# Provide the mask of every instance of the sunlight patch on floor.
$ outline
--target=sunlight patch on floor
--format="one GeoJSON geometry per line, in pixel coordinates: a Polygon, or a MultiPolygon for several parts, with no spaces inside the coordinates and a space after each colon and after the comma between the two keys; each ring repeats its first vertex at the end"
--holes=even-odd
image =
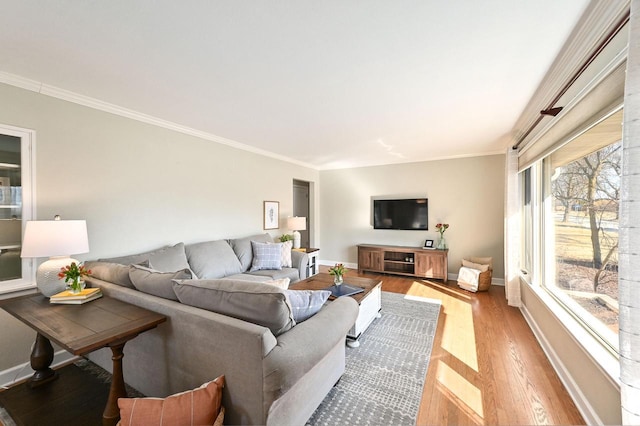
{"type": "Polygon", "coordinates": [[[436,377],[439,390],[445,394],[460,410],[468,415],[478,423],[483,423],[484,414],[483,409],[482,394],[480,390],[442,361],[438,361],[436,377]]]}
{"type": "MultiPolygon", "coordinates": [[[[442,347],[476,372],[478,372],[478,363],[476,351],[476,347],[475,334],[471,304],[465,300],[460,300],[460,296],[464,299],[470,300],[469,296],[461,295],[455,292],[456,297],[443,293],[441,289],[432,288],[432,282],[428,286],[418,282],[414,282],[407,293],[409,295],[438,299],[442,301],[445,315],[447,315],[444,327],[442,341],[442,347]]],[[[444,286],[436,285],[439,288],[444,286]]]]}

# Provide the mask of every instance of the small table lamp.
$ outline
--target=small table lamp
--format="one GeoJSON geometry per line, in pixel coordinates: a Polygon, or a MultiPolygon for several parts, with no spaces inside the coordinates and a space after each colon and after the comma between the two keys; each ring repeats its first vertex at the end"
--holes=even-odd
{"type": "Polygon", "coordinates": [[[31,221],[27,222],[22,246],[21,257],[28,258],[48,257],[50,258],[39,266],[36,273],[36,283],[41,293],[48,297],[66,289],[66,283],[57,276],[61,268],[73,262],[79,261],[69,258],[71,254],[87,253],[89,249],[86,220],[61,220],[57,215],[55,220],[45,221],[31,221]]]}
{"type": "Polygon", "coordinates": [[[287,225],[288,229],[293,230],[293,248],[300,248],[301,234],[297,231],[306,230],[306,217],[291,217],[287,219],[287,225]]]}

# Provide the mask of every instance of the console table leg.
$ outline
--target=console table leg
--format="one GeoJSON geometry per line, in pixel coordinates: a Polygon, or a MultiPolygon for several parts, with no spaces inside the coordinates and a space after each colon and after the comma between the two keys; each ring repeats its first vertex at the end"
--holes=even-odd
{"type": "Polygon", "coordinates": [[[112,426],[116,424],[120,418],[119,409],[117,403],[118,398],[122,398],[127,397],[123,376],[122,364],[123,350],[126,342],[122,342],[122,343],[111,345],[113,366],[112,377],[108,400],[103,415],[103,425],[108,426],[112,426]]]}
{"type": "Polygon", "coordinates": [[[57,378],[57,373],[53,370],[50,367],[54,357],[54,353],[53,348],[48,338],[37,332],[36,340],[30,357],[30,365],[35,372],[32,377],[28,380],[28,385],[33,388],[49,382],[57,378]]]}

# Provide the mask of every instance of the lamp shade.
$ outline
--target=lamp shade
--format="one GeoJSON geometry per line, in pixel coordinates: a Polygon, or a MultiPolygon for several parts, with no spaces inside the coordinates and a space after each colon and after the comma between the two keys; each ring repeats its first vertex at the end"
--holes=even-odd
{"type": "Polygon", "coordinates": [[[68,256],[74,254],[80,254],[89,252],[88,238],[86,224],[86,220],[50,220],[48,221],[30,221],[26,223],[26,227],[22,245],[21,257],[28,258],[59,256],[68,256]]]}
{"type": "Polygon", "coordinates": [[[298,231],[302,230],[306,230],[306,218],[304,217],[289,217],[287,220],[287,228],[291,230],[295,230],[298,231]]]}

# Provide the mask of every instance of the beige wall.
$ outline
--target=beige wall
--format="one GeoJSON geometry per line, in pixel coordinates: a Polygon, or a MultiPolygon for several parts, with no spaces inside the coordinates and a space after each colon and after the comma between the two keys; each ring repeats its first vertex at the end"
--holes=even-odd
{"type": "Polygon", "coordinates": [[[492,256],[494,260],[494,277],[504,278],[503,239],[504,193],[504,154],[480,157],[327,171],[320,172],[322,187],[320,198],[320,212],[322,233],[320,237],[321,259],[325,263],[340,262],[357,263],[357,244],[364,243],[421,246],[425,239],[437,239],[436,222],[450,223],[450,227],[445,234],[449,247],[449,274],[457,274],[462,258],[468,256],[492,256]],[[373,230],[371,217],[372,197],[429,197],[429,231],[373,230]]]}
{"type": "MultiPolygon", "coordinates": [[[[318,171],[161,128],[6,85],[0,84],[0,124],[36,130],[36,176],[37,218],[46,219],[58,214],[67,219],[86,219],[91,250],[90,254],[74,256],[81,260],[137,252],[167,244],[243,236],[262,232],[263,200],[280,201],[281,230],[268,231],[275,237],[285,232],[285,218],[292,213],[292,184],[294,179],[318,183],[318,171]]],[[[3,312],[0,316],[0,342],[14,342],[0,350],[0,372],[28,359],[33,333],[3,312]],[[29,338],[15,338],[23,334],[29,338]]],[[[312,200],[312,205],[317,207],[317,200],[312,200]]]]}

